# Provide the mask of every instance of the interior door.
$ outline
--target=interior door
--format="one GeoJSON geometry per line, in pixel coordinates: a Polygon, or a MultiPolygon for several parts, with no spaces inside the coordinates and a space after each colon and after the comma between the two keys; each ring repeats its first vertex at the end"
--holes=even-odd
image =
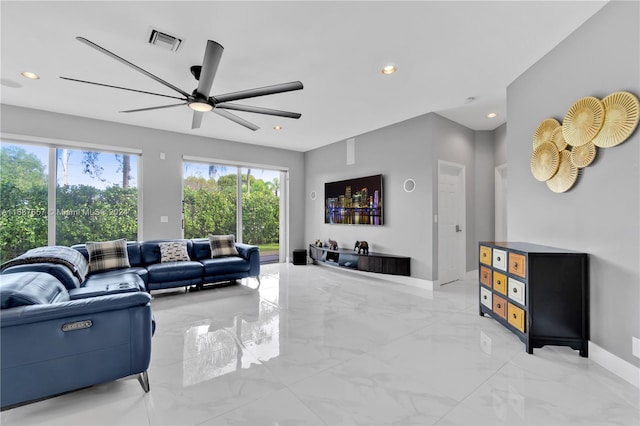
{"type": "Polygon", "coordinates": [[[465,210],[466,205],[465,198],[465,169],[463,165],[441,161],[438,164],[438,281],[440,285],[464,278],[466,261],[466,230],[465,221],[466,217],[465,210]]]}

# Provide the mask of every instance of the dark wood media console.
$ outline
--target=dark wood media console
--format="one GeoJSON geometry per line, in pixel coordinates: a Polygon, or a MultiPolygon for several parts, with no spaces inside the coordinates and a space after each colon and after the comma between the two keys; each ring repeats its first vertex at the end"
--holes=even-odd
{"type": "Polygon", "coordinates": [[[311,244],[309,247],[309,255],[315,264],[321,263],[363,271],[387,274],[410,276],[410,257],[399,256],[387,254],[370,252],[367,254],[359,254],[355,251],[347,249],[342,249],[332,250],[327,247],[319,247],[311,244]]]}

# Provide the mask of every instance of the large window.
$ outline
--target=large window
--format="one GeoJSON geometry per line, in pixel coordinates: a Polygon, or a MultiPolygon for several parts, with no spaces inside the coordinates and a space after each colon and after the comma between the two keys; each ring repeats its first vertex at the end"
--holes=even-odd
{"type": "Polygon", "coordinates": [[[90,151],[85,151],[66,149],[56,149],[57,166],[56,173],[56,245],[70,245],[82,242],[123,238],[133,241],[137,240],[138,197],[137,180],[138,156],[90,151]]]}
{"type": "Polygon", "coordinates": [[[281,192],[280,183],[282,172],[273,170],[184,161],[184,196],[183,203],[184,225],[184,238],[205,237],[210,234],[233,234],[239,242],[260,246],[261,262],[278,262],[280,257],[281,211],[281,192]],[[238,204],[239,193],[242,200],[238,204]]]}
{"type": "Polygon", "coordinates": [[[138,236],[138,197],[137,180],[139,155],[40,146],[15,143],[2,143],[0,177],[2,186],[0,198],[2,217],[0,256],[3,262],[34,247],[46,245],[69,245],[86,242],[122,238],[135,241],[138,236]]]}
{"type": "Polygon", "coordinates": [[[2,143],[0,151],[0,262],[4,262],[17,256],[34,247],[47,245],[48,239],[48,148],[28,145],[13,145],[2,143]]]}

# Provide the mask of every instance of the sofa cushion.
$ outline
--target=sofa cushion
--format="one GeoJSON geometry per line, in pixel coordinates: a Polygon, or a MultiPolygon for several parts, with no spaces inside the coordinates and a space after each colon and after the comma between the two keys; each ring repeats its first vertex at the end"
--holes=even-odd
{"type": "Polygon", "coordinates": [[[242,272],[248,272],[250,268],[250,263],[242,257],[236,256],[228,256],[228,257],[209,259],[204,259],[200,261],[204,268],[204,276],[207,277],[218,275],[225,275],[242,272]]]}
{"type": "Polygon", "coordinates": [[[171,242],[165,242],[159,243],[159,246],[161,254],[161,263],[169,262],[186,261],[191,260],[188,253],[187,248],[187,241],[173,241],[171,242]]]}
{"type": "Polygon", "coordinates": [[[147,268],[149,275],[149,283],[173,282],[185,280],[200,279],[203,273],[203,266],[200,262],[192,261],[183,261],[179,262],[173,262],[159,263],[148,265],[147,268]]]}
{"type": "Polygon", "coordinates": [[[101,271],[124,268],[128,268],[131,266],[129,261],[126,243],[126,239],[118,239],[118,240],[99,242],[87,242],[86,247],[89,254],[89,273],[93,273],[101,271]]]}
{"type": "Polygon", "coordinates": [[[81,283],[77,277],[71,272],[69,268],[63,265],[45,262],[41,263],[18,265],[10,267],[2,271],[2,274],[6,274],[26,272],[44,272],[55,277],[57,279],[69,290],[77,288],[81,286],[81,283]]]}
{"type": "Polygon", "coordinates": [[[161,255],[160,244],[167,242],[180,242],[178,241],[186,242],[187,246],[187,251],[191,259],[192,257],[192,244],[191,240],[183,239],[168,239],[164,240],[152,240],[144,241],[140,242],[140,246],[142,261],[145,266],[154,264],[161,263],[161,255]]]}
{"type": "Polygon", "coordinates": [[[4,309],[27,305],[42,304],[48,304],[69,301],[69,296],[65,287],[53,276],[43,272],[21,272],[3,275],[0,278],[0,308],[4,309]]]}
{"type": "MultiPolygon", "coordinates": [[[[143,291],[147,291],[148,275],[148,269],[141,267],[131,267],[122,269],[106,271],[90,275],[84,283],[82,283],[82,287],[86,287],[96,285],[102,285],[106,282],[118,282],[125,276],[133,274],[142,280],[140,288],[143,291]]],[[[125,280],[130,282],[130,279],[125,280]]]]}
{"type": "MultiPolygon", "coordinates": [[[[127,253],[129,260],[129,262],[132,267],[143,266],[141,255],[139,242],[135,241],[127,241],[127,253]]],[[[89,254],[85,244],[77,244],[70,247],[76,250],[83,254],[83,255],[89,261],[89,254]]]]}
{"type": "Polygon", "coordinates": [[[235,256],[239,256],[238,252],[235,247],[234,235],[209,235],[209,240],[211,248],[211,257],[214,258],[218,257],[235,256]]]}

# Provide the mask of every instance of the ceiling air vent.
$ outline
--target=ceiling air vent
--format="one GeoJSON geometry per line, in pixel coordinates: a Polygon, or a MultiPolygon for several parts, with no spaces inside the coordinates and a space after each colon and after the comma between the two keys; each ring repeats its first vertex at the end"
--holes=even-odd
{"type": "Polygon", "coordinates": [[[157,46],[171,51],[176,52],[181,44],[182,40],[176,37],[152,28],[149,39],[149,43],[157,46]]]}

